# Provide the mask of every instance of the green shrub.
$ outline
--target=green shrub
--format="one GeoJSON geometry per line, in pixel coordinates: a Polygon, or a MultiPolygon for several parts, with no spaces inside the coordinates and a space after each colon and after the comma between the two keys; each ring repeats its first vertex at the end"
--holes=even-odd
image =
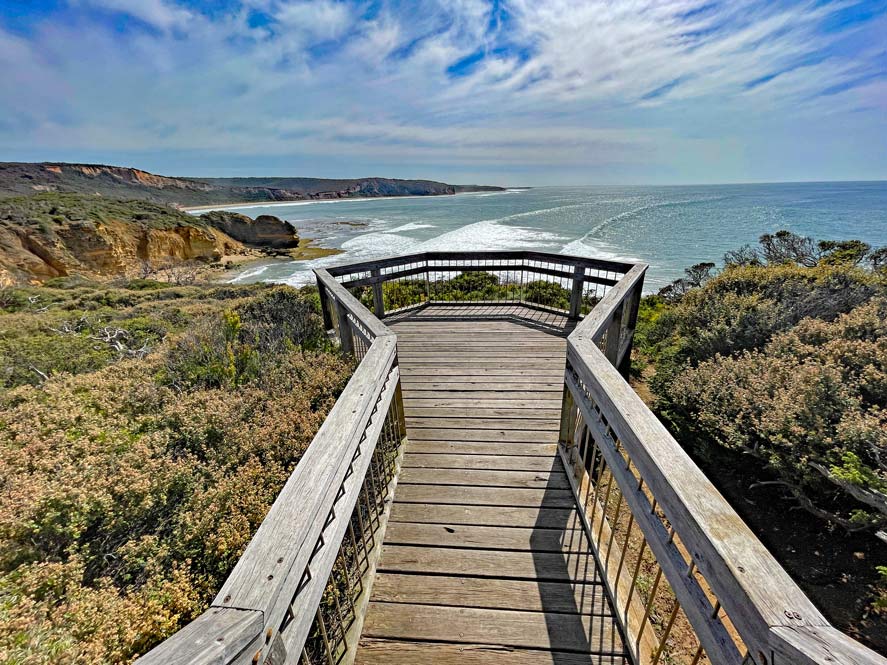
{"type": "MultiPolygon", "coordinates": [[[[677,303],[663,311],[650,326],[641,325],[644,335],[652,346],[660,345],[665,353],[659,360],[667,365],[701,362],[718,354],[727,355],[761,347],[775,334],[789,329],[804,318],[831,320],[865,302],[884,289],[884,279],[855,266],[828,265],[809,268],[788,264],[776,266],[735,266],[726,268],[723,273],[705,282],[703,286],[690,290],[677,303]]],[[[670,378],[673,367],[667,366],[663,370],[670,378]]]]}
{"type": "Polygon", "coordinates": [[[255,347],[241,340],[242,325],[239,314],[232,310],[226,310],[217,317],[208,318],[176,340],[166,354],[166,366],[160,378],[169,385],[210,388],[233,387],[257,378],[259,371],[259,355],[255,347]]]}
{"type": "MultiPolygon", "coordinates": [[[[426,285],[424,280],[411,280],[383,283],[383,300],[386,311],[390,311],[422,303],[426,300],[426,285]]],[[[373,311],[372,291],[370,288],[369,293],[369,301],[368,310],[373,311]]]]}
{"type": "Polygon", "coordinates": [[[28,384],[38,385],[44,381],[46,376],[62,373],[77,373],[90,372],[104,367],[116,357],[111,348],[90,338],[88,334],[76,332],[64,335],[55,332],[33,331],[23,334],[3,335],[0,340],[0,385],[7,388],[28,384]]]}
{"type": "Polygon", "coordinates": [[[294,348],[315,349],[325,345],[326,338],[319,312],[319,300],[315,300],[289,287],[275,287],[237,306],[236,310],[242,321],[242,327],[239,334],[241,342],[251,344],[263,352],[279,350],[285,347],[294,348]]]}
{"type": "Polygon", "coordinates": [[[717,356],[681,372],[662,390],[674,418],[722,445],[753,454],[772,468],[808,509],[850,528],[881,528],[887,524],[887,470],[880,461],[887,458],[887,318],[887,299],[875,298],[830,322],[807,318],[788,332],[780,333],[760,350],[746,351],[734,357],[717,356]],[[835,496],[849,502],[846,508],[829,501],[835,496]]]}
{"type": "Polygon", "coordinates": [[[570,304],[570,291],[558,284],[541,280],[535,280],[527,283],[524,287],[524,300],[528,302],[535,303],[541,305],[561,309],[568,309],[570,304]]]}

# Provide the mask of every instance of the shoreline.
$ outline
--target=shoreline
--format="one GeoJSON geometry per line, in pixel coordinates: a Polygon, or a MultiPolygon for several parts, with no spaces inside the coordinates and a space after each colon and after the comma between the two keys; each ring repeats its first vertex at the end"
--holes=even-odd
{"type": "Polygon", "coordinates": [[[300,199],[288,201],[278,201],[258,202],[254,201],[226,203],[214,205],[188,206],[183,206],[178,209],[188,213],[210,212],[217,210],[239,209],[284,206],[295,206],[330,203],[353,202],[368,202],[380,200],[421,199],[452,197],[476,194],[504,194],[519,188],[508,188],[501,191],[494,191],[464,192],[449,194],[402,195],[369,197],[344,197],[324,199],[300,199]]]}
{"type": "Polygon", "coordinates": [[[200,270],[201,276],[209,281],[217,281],[227,283],[237,280],[226,279],[232,273],[241,273],[253,267],[281,263],[288,263],[298,261],[309,261],[321,258],[345,253],[345,250],[337,248],[328,248],[317,246],[315,239],[300,237],[298,247],[278,253],[264,253],[261,249],[247,248],[246,252],[226,255],[220,260],[218,265],[208,266],[200,270]]]}

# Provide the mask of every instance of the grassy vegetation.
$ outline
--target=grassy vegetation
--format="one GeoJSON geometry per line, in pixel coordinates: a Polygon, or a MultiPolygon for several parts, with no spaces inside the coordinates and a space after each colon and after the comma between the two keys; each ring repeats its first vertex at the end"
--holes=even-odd
{"type": "Polygon", "coordinates": [[[184,213],[166,205],[136,200],[121,200],[94,195],[45,192],[29,196],[0,199],[0,224],[11,227],[39,229],[47,233],[57,225],[106,223],[112,220],[123,220],[144,228],[167,229],[183,226],[207,227],[206,223],[198,217],[184,213]]]}
{"type": "Polygon", "coordinates": [[[350,376],[351,364],[327,346],[314,293],[281,287],[172,287],[145,279],[115,286],[60,281],[41,288],[6,289],[0,293],[0,487],[0,661],[9,663],[128,662],[201,612],[225,578],[350,376]]]}
{"type": "MultiPolygon", "coordinates": [[[[786,232],[761,237],[760,245],[728,253],[723,269],[717,274],[714,264],[700,264],[688,270],[686,277],[642,301],[636,340],[642,375],[649,377],[658,410],[681,442],[701,456],[718,459],[718,449],[745,455],[756,486],[777,486],[811,514],[846,533],[882,533],[887,526],[887,272],[884,265],[885,250],[874,250],[859,241],[817,243],[786,232]]],[[[883,612],[887,602],[885,587],[881,586],[875,598],[856,608],[856,613],[883,612]]],[[[748,490],[747,501],[754,502],[754,490],[748,490]]]]}

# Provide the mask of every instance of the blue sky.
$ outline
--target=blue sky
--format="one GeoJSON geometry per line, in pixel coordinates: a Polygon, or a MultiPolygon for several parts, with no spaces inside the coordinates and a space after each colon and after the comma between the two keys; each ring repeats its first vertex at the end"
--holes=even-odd
{"type": "Polygon", "coordinates": [[[115,163],[173,175],[276,175],[424,177],[449,181],[518,184],[686,183],[887,178],[887,1],[782,2],[679,0],[0,0],[0,160],[53,160],[115,163]]]}

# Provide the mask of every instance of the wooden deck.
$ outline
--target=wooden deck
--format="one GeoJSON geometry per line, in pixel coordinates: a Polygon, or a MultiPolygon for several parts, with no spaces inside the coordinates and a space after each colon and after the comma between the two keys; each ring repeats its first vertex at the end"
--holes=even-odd
{"type": "Polygon", "coordinates": [[[565,335],[571,330],[564,318],[520,307],[496,309],[497,318],[472,319],[477,307],[430,307],[418,313],[391,317],[385,321],[397,334],[408,442],[356,661],[362,665],[434,663],[549,664],[628,663],[610,606],[581,526],[570,485],[556,452],[565,360],[565,335]]]}

